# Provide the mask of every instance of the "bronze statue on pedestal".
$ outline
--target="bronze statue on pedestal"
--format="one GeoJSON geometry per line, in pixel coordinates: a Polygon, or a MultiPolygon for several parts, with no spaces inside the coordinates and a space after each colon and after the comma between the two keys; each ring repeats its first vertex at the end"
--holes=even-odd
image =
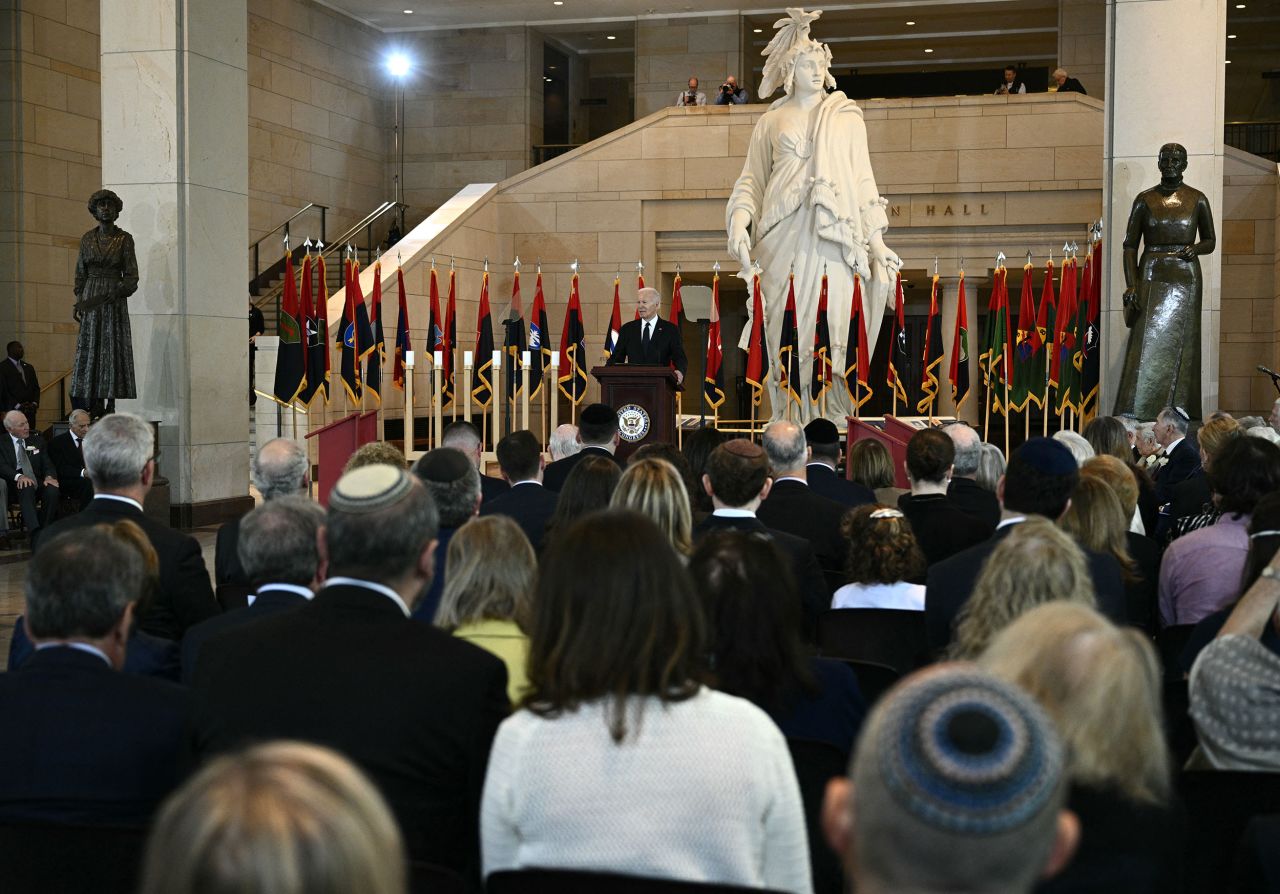
{"type": "Polygon", "coordinates": [[[115,398],[136,398],[132,342],[127,300],[137,289],[139,277],[133,239],[129,233],[116,226],[115,222],[123,208],[123,202],[113,191],[104,189],[93,193],[88,202],[88,209],[99,225],[82,237],[76,266],[74,291],[78,299],[72,313],[80,325],[71,384],[71,395],[76,406],[88,409],[94,417],[114,411],[115,398]]]}

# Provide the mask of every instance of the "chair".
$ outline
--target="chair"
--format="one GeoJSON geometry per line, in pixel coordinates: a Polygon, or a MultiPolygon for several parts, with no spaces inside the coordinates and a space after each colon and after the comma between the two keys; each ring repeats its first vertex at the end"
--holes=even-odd
{"type": "Polygon", "coordinates": [[[882,695],[895,685],[902,677],[893,667],[871,662],[852,660],[846,660],[843,662],[853,670],[857,679],[859,689],[866,701],[868,709],[876,703],[882,695]]]}
{"type": "Polygon", "coordinates": [[[408,894],[471,894],[472,888],[461,875],[449,868],[421,861],[407,860],[408,894]]]}
{"type": "Polygon", "coordinates": [[[1236,856],[1234,878],[1234,890],[1239,894],[1266,894],[1280,890],[1280,815],[1256,816],[1248,822],[1236,856]]]}
{"type": "Polygon", "coordinates": [[[525,869],[496,872],[488,877],[486,887],[487,894],[781,894],[768,889],[752,888],[713,883],[691,882],[590,871],[539,869],[525,869]]]}
{"type": "Polygon", "coordinates": [[[1155,635],[1155,644],[1166,678],[1183,679],[1184,673],[1181,662],[1181,657],[1197,625],[1176,625],[1163,628],[1155,635]]]}
{"type": "Polygon", "coordinates": [[[36,894],[40,892],[57,892],[61,894],[133,894],[138,884],[147,831],[143,828],[12,822],[0,824],[0,864],[3,868],[3,889],[14,894],[36,894]]]}
{"type": "Polygon", "coordinates": [[[254,588],[249,585],[224,584],[217,587],[215,595],[223,613],[234,610],[246,608],[248,604],[248,596],[255,592],[254,588]]]}
{"type": "Polygon", "coordinates": [[[929,662],[923,612],[895,609],[856,608],[826,610],[819,619],[819,644],[823,656],[870,662],[885,665],[904,675],[929,662]]]}
{"type": "Polygon", "coordinates": [[[827,846],[822,828],[821,816],[827,785],[831,779],[843,776],[847,771],[848,757],[830,743],[789,737],[787,741],[800,788],[804,806],[815,894],[841,894],[845,889],[845,881],[840,860],[827,846]]]}
{"type": "Polygon", "coordinates": [[[1235,771],[1185,771],[1178,777],[1178,790],[1185,804],[1188,818],[1186,891],[1222,890],[1230,878],[1239,845],[1252,818],[1275,813],[1280,801],[1280,773],[1235,771]]]}

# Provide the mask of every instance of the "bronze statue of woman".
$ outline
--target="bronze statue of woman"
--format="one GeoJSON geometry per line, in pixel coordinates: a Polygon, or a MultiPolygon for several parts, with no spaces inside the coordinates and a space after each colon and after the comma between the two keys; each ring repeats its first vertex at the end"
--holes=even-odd
{"type": "Polygon", "coordinates": [[[87,207],[99,225],[82,237],[76,266],[74,291],[78,299],[72,311],[80,325],[70,391],[78,406],[89,408],[94,415],[113,411],[115,398],[136,398],[132,342],[127,300],[137,289],[139,277],[132,235],[116,226],[115,222],[123,208],[123,202],[113,191],[104,189],[93,193],[87,207]]]}
{"type": "Polygon", "coordinates": [[[1188,163],[1185,147],[1172,142],[1161,147],[1158,158],[1161,183],[1139,194],[1133,202],[1124,242],[1124,320],[1131,330],[1114,410],[1115,415],[1130,413],[1143,420],[1153,420],[1164,406],[1182,407],[1193,420],[1201,417],[1201,348],[1202,277],[1198,256],[1213,253],[1217,238],[1207,196],[1181,180],[1188,163]],[[1139,241],[1144,246],[1140,263],[1138,259],[1139,241]]]}

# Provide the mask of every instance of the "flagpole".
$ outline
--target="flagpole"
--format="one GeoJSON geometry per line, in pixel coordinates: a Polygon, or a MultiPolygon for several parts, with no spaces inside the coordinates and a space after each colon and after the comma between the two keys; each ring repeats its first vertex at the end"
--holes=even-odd
{"type": "Polygon", "coordinates": [[[501,414],[504,403],[500,397],[501,393],[501,362],[502,352],[494,349],[492,359],[491,377],[492,381],[491,395],[492,405],[492,442],[495,453],[497,444],[501,436],[501,414]]]}
{"type": "Polygon", "coordinates": [[[443,351],[435,351],[433,355],[432,379],[434,426],[432,446],[436,448],[440,446],[443,423],[443,371],[442,367],[443,351]]]}
{"type": "MultiPolygon", "coordinates": [[[[463,393],[467,396],[463,407],[464,413],[464,420],[469,423],[472,421],[472,394],[471,390],[473,357],[473,351],[463,351],[463,393]]],[[[456,410],[457,394],[455,390],[455,416],[456,410]]]]}
{"type": "Polygon", "coordinates": [[[559,362],[559,350],[552,350],[550,368],[551,372],[550,385],[551,393],[545,397],[550,407],[550,416],[547,442],[549,450],[549,437],[558,427],[558,417],[559,407],[558,400],[559,386],[558,382],[559,362]]]}
{"type": "Polygon", "coordinates": [[[520,372],[522,389],[521,394],[521,421],[523,430],[530,430],[529,371],[531,360],[531,351],[523,351],[520,358],[521,364],[520,372]]]}
{"type": "Polygon", "coordinates": [[[404,373],[404,418],[403,422],[404,434],[404,451],[407,458],[415,448],[415,442],[413,402],[414,391],[413,382],[413,351],[408,351],[403,361],[404,373]]]}

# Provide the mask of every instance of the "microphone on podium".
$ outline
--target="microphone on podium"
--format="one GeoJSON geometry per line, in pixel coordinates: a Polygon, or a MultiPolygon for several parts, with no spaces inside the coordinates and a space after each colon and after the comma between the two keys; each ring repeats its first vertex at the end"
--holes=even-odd
{"type": "Polygon", "coordinates": [[[1259,363],[1256,368],[1258,371],[1268,375],[1274,380],[1280,380],[1280,374],[1259,363]]]}

